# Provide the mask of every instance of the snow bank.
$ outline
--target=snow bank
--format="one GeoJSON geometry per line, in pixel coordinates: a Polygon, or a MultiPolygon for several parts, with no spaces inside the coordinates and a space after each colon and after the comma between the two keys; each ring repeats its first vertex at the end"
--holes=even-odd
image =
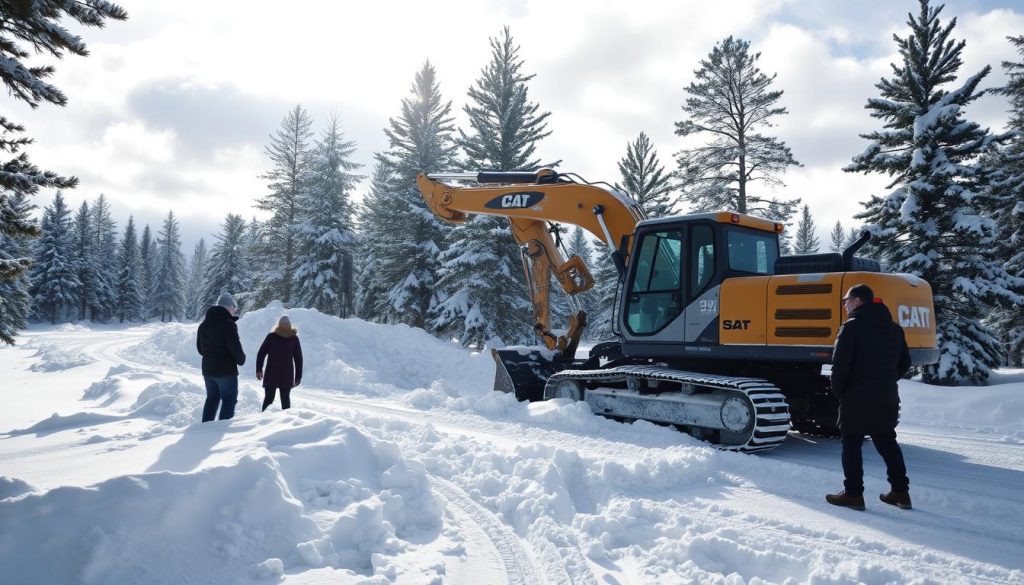
{"type": "Polygon", "coordinates": [[[92,359],[77,351],[72,349],[64,349],[52,344],[38,344],[35,356],[35,360],[30,369],[36,372],[47,372],[60,371],[93,363],[92,359]]]}
{"type": "MultiPolygon", "coordinates": [[[[1024,409],[1024,382],[1020,381],[981,387],[947,387],[933,386],[914,381],[900,381],[900,394],[902,405],[901,422],[932,425],[970,430],[983,429],[989,432],[1005,434],[1005,440],[1024,443],[1024,425],[1021,420],[1024,409]]],[[[1013,371],[1002,374],[1007,379],[1016,379],[1013,371]]],[[[1000,380],[1000,376],[994,376],[995,380],[1000,380]]]]}
{"type": "MultiPolygon", "coordinates": [[[[386,393],[396,389],[407,390],[430,387],[434,382],[457,394],[479,394],[490,390],[494,366],[489,354],[471,352],[456,344],[439,340],[422,330],[402,325],[386,325],[367,322],[356,318],[344,319],[328,316],[311,309],[285,309],[276,302],[263,309],[246,313],[238,322],[240,337],[247,356],[244,372],[249,376],[254,375],[256,354],[266,335],[273,329],[281,315],[287,314],[299,332],[305,362],[303,384],[322,388],[357,391],[361,393],[386,393]]],[[[137,352],[156,350],[170,356],[175,360],[198,368],[202,361],[195,348],[195,325],[170,325],[156,330],[137,352]]]]}

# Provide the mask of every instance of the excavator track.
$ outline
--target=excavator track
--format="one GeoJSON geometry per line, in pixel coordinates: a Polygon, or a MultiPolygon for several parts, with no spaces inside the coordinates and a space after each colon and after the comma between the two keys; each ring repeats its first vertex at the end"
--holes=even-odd
{"type": "Polygon", "coordinates": [[[544,398],[567,397],[588,402],[595,413],[608,416],[641,419],[699,429],[703,435],[719,435],[720,441],[711,440],[717,448],[750,453],[765,452],[775,448],[786,438],[790,425],[788,406],[780,389],[768,380],[693,372],[652,365],[625,365],[599,370],[563,370],[549,376],[544,389],[544,398]],[[692,411],[703,410],[705,419],[717,406],[721,409],[720,427],[703,426],[694,422],[692,411]],[[645,392],[644,386],[655,386],[664,382],[677,383],[687,391],[645,392]],[[627,389],[599,388],[583,389],[603,383],[626,383],[627,389]],[[728,429],[727,417],[734,426],[745,422],[745,427],[728,429]],[[744,406],[747,410],[746,416],[742,411],[744,406]]]}

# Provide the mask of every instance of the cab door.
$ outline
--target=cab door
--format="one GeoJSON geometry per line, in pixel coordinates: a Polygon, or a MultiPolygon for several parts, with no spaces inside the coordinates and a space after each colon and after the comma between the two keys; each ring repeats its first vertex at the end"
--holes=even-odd
{"type": "Polygon", "coordinates": [[[716,344],[718,340],[719,297],[721,276],[715,252],[716,241],[714,224],[710,222],[693,222],[688,225],[687,234],[688,244],[684,261],[684,269],[686,274],[685,321],[685,333],[683,341],[689,344],[716,344]]]}

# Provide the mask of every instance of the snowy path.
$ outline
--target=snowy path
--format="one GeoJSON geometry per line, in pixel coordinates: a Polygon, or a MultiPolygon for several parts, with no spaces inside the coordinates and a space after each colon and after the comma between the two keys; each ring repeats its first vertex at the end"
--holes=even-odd
{"type": "MultiPolygon", "coordinates": [[[[0,349],[0,364],[10,372],[16,389],[39,385],[56,395],[44,405],[17,392],[11,409],[0,418],[0,434],[0,475],[47,489],[63,485],[89,485],[120,476],[161,470],[198,470],[210,465],[235,465],[246,444],[260,437],[292,437],[262,441],[291,458],[346,424],[370,439],[396,444],[404,465],[420,465],[430,482],[425,492],[444,513],[440,532],[417,529],[410,519],[405,549],[372,560],[372,574],[389,582],[608,584],[659,583],[1024,583],[1024,497],[1024,447],[1012,430],[965,423],[948,433],[943,426],[916,419],[899,428],[912,480],[915,510],[906,513],[870,500],[885,489],[883,467],[868,443],[865,447],[868,511],[861,513],[826,506],[822,494],[841,486],[838,441],[793,435],[774,453],[760,457],[715,451],[689,437],[649,424],[624,425],[592,416],[578,405],[557,402],[525,405],[488,392],[465,394],[442,388],[371,386],[340,389],[299,387],[293,394],[294,414],[256,412],[251,404],[216,435],[212,425],[192,425],[171,410],[161,423],[139,416],[138,394],[155,385],[202,383],[196,368],[176,363],[146,341],[159,327],[140,328],[81,331],[42,330],[25,336],[30,349],[0,349]],[[50,372],[27,372],[41,343],[90,358],[92,363],[50,372]],[[101,400],[83,402],[83,390],[116,386],[101,400]],[[55,411],[64,417],[32,427],[55,411]],[[294,427],[293,431],[273,430],[272,424],[294,427]]],[[[310,503],[339,498],[337,488],[321,488],[321,499],[304,500],[305,513],[327,527],[344,515],[340,508],[310,503]]],[[[312,553],[312,569],[266,570],[290,583],[316,582],[329,567],[315,568],[320,553],[312,553]]],[[[284,478],[301,489],[309,481],[289,472],[286,457],[284,478]]],[[[256,397],[253,380],[243,377],[243,401],[256,397]]],[[[349,582],[361,582],[358,570],[349,582]]]]}

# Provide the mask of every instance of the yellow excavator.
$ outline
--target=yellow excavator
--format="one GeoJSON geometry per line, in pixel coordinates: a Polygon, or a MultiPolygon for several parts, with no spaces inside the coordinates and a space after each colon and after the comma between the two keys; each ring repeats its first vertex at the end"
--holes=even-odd
{"type": "Polygon", "coordinates": [[[511,392],[520,400],[566,398],[586,402],[595,413],[622,420],[645,420],[670,425],[727,449],[758,453],[777,447],[792,429],[834,435],[837,409],[826,375],[835,336],[844,319],[840,297],[851,285],[867,283],[894,312],[894,317],[904,329],[914,366],[938,361],[932,294],[928,283],[914,275],[882,273],[878,262],[853,255],[870,238],[867,232],[842,253],[779,256],[779,237],[784,225],[744,214],[716,212],[647,219],[636,202],[607,183],[588,183],[575,175],[544,169],[534,172],[498,172],[419,174],[416,183],[429,209],[440,218],[459,225],[475,214],[506,217],[521,249],[534,312],[535,330],[545,347],[511,347],[492,351],[496,362],[495,390],[511,392]],[[577,255],[566,259],[553,236],[552,223],[580,225],[605,245],[619,272],[613,327],[617,341],[596,344],[584,360],[575,356],[587,319],[582,310],[571,317],[564,335],[552,333],[549,308],[551,276],[571,298],[595,285],[589,269],[577,255]]]}

